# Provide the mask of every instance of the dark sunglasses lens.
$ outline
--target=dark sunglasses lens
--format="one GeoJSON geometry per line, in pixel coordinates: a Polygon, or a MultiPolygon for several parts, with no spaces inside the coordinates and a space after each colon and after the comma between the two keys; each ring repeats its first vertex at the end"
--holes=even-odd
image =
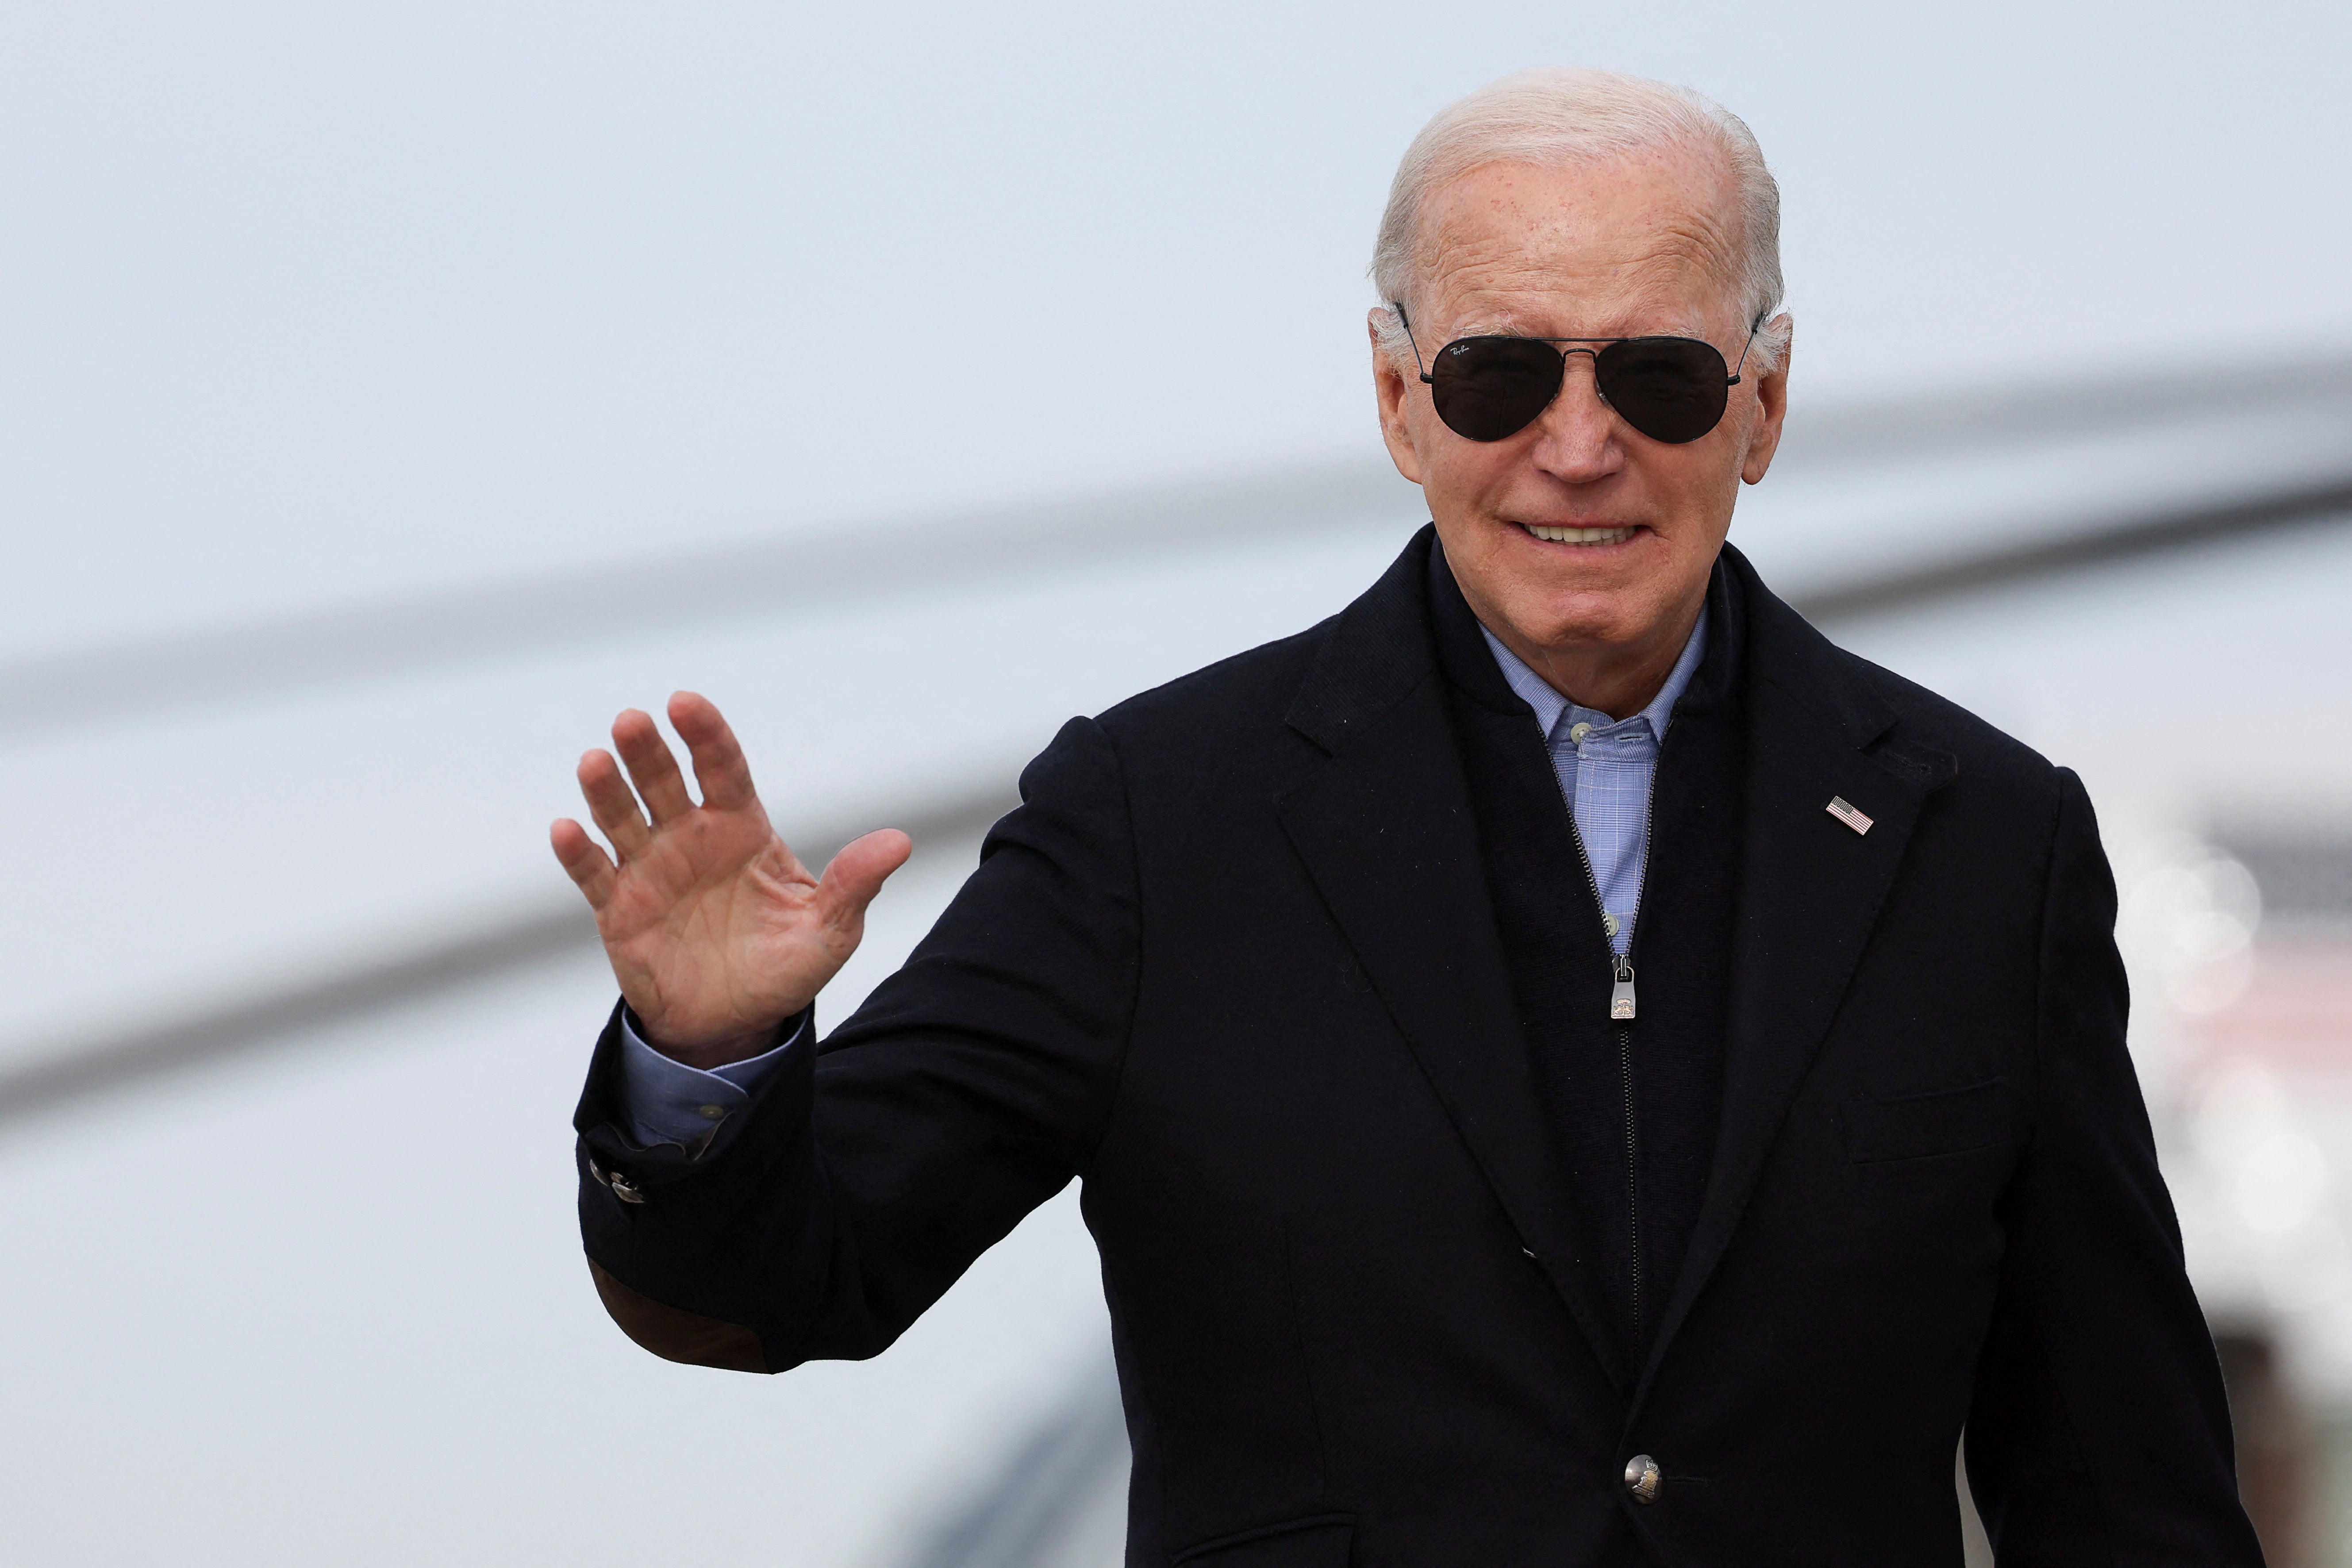
{"type": "Polygon", "coordinates": [[[1607,346],[1596,358],[1596,379],[1601,393],[1634,430],[1663,443],[1680,444],[1702,437],[1718,424],[1727,405],[1728,369],[1720,353],[1708,343],[1690,339],[1662,337],[1630,340],[1607,346]]]}
{"type": "Polygon", "coordinates": [[[1453,431],[1473,441],[1498,441],[1524,428],[1543,411],[1559,391],[1562,381],[1562,358],[1558,349],[1535,340],[1502,337],[1460,339],[1439,351],[1431,374],[1433,400],[1438,416],[1453,431]]]}

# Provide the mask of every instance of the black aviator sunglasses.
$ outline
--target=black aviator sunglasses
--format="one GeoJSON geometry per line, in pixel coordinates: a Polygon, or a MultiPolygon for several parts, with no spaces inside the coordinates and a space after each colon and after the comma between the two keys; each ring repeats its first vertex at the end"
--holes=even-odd
{"type": "Polygon", "coordinates": [[[1435,371],[1423,364],[1401,301],[1393,306],[1412,344],[1423,382],[1431,385],[1435,410],[1447,427],[1471,440],[1492,443],[1514,435],[1533,422],[1557,396],[1564,381],[1566,357],[1580,352],[1593,357],[1598,393],[1635,431],[1663,443],[1684,444],[1702,437],[1719,423],[1762,318],[1753,322],[1738,367],[1728,369],[1718,350],[1704,341],[1676,336],[1615,338],[1543,338],[1485,335],[1456,339],[1437,352],[1435,371]],[[1553,350],[1555,344],[1601,345],[1553,350]]]}

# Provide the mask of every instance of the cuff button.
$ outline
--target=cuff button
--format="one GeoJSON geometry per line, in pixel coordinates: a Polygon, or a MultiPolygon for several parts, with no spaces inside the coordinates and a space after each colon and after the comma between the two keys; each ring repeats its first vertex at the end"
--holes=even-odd
{"type": "Polygon", "coordinates": [[[646,1200],[641,1190],[622,1173],[607,1171],[592,1158],[589,1162],[590,1173],[596,1180],[607,1185],[620,1201],[631,1204],[643,1204],[646,1200]]]}

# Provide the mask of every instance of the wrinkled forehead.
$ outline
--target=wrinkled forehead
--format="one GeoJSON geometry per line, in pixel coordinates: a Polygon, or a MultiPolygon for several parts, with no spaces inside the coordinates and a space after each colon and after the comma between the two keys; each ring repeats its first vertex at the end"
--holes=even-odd
{"type": "Polygon", "coordinates": [[[1730,180],[1717,162],[1692,153],[1667,151],[1555,167],[1493,163],[1467,171],[1433,190],[1423,211],[1417,248],[1420,314],[1449,338],[1484,331],[1544,335],[1627,335],[1662,331],[1712,338],[1734,330],[1741,310],[1737,289],[1738,216],[1730,180]]]}

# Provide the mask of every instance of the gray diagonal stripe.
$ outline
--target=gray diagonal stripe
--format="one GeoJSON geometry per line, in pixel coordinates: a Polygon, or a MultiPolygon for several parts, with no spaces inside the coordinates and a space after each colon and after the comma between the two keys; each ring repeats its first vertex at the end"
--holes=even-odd
{"type": "Polygon", "coordinates": [[[1023,578],[1044,569],[1196,552],[1225,543],[1364,527],[1390,516],[1403,529],[1422,521],[1419,493],[1384,467],[1349,464],[1276,473],[1256,479],[1133,490],[1016,510],[877,522],[848,534],[790,538],[512,583],[0,664],[0,731],[21,735],[227,697],[281,691],[465,663],[515,651],[559,648],[817,605],[858,604],[931,588],[1023,578]]]}
{"type": "MultiPolygon", "coordinates": [[[[593,920],[581,900],[551,871],[549,893],[538,907],[256,997],[129,1032],[88,1040],[24,1067],[0,1072],[0,1125],[163,1073],[298,1037],[304,1033],[446,992],[556,956],[593,952],[597,942],[593,920]]],[[[999,780],[988,787],[933,809],[892,819],[921,843],[976,837],[1013,804],[999,780]]],[[[809,836],[803,858],[821,867],[839,847],[870,827],[809,836]]]]}

